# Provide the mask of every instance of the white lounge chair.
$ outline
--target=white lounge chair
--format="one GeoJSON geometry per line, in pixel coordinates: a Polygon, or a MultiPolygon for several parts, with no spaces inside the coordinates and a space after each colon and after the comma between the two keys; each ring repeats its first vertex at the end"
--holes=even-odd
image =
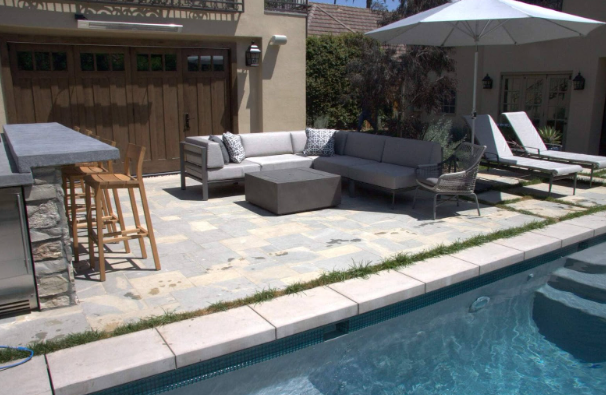
{"type": "MultiPolygon", "coordinates": [[[[512,152],[498,127],[490,115],[478,115],[475,124],[475,138],[482,145],[487,146],[484,156],[483,164],[490,167],[503,168],[513,171],[529,174],[537,174],[541,176],[549,178],[549,194],[551,193],[553,181],[568,178],[573,178],[574,182],[573,189],[573,196],[576,192],[576,186],[577,174],[582,171],[582,167],[578,165],[559,163],[525,157],[515,156],[512,152]]],[[[465,120],[471,125],[471,116],[464,116],[465,120]]]]}
{"type": "Polygon", "coordinates": [[[534,125],[525,112],[512,112],[508,113],[503,113],[511,125],[521,144],[527,155],[534,157],[558,162],[576,164],[591,169],[590,182],[590,187],[592,186],[593,174],[594,170],[599,169],[606,168],[606,157],[559,151],[549,150],[544,143],[534,125]]]}

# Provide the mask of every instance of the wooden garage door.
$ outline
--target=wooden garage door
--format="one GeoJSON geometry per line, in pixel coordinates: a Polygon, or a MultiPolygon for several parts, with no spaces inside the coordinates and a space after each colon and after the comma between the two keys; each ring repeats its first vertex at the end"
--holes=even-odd
{"type": "Polygon", "coordinates": [[[230,52],[225,49],[172,48],[65,45],[10,44],[9,46],[16,112],[9,119],[10,123],[58,122],[70,127],[77,126],[91,130],[102,137],[116,141],[123,155],[129,141],[147,148],[144,172],[159,173],[179,170],[179,141],[190,135],[220,134],[228,130],[232,131],[230,52]]]}

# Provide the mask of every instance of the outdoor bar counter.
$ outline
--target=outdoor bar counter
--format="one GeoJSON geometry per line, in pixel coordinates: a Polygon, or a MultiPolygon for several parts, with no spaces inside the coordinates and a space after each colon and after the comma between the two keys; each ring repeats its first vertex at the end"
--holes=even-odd
{"type": "MultiPolygon", "coordinates": [[[[37,288],[37,300],[41,309],[66,306],[76,303],[73,268],[71,262],[72,254],[69,229],[65,212],[61,179],[61,166],[83,162],[105,161],[119,159],[119,150],[90,137],[84,135],[57,123],[41,123],[39,124],[21,124],[5,125],[0,148],[0,192],[7,191],[12,187],[20,188],[26,212],[29,240],[33,265],[33,274],[37,288]]],[[[5,264],[2,257],[11,256],[5,243],[0,243],[0,265],[5,264]]],[[[0,267],[0,286],[7,283],[2,280],[2,267],[0,267]]],[[[4,297],[0,288],[0,298],[4,297]]]]}

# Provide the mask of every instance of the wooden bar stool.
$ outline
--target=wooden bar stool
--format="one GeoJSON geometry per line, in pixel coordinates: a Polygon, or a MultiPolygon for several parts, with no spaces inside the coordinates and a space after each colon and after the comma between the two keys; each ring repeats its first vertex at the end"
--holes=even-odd
{"type": "MultiPolygon", "coordinates": [[[[92,268],[95,261],[94,247],[96,243],[99,254],[99,266],[100,280],[105,282],[105,259],[104,244],[109,243],[135,239],[139,240],[143,259],[148,258],[143,237],[149,238],[156,271],[161,269],[145,190],[142,175],[142,167],[146,148],[129,143],[124,160],[124,173],[100,173],[85,176],[86,203],[90,260],[92,268]],[[110,189],[116,191],[120,189],[128,189],[135,224],[134,228],[123,228],[119,231],[104,233],[103,221],[97,220],[103,216],[102,207],[103,191],[110,189]],[[134,190],[139,189],[146,227],[141,225],[134,190]],[[131,175],[130,167],[134,164],[136,168],[136,178],[131,175]],[[92,226],[96,219],[96,229],[92,226]],[[95,200],[93,205],[92,199],[93,195],[95,200]]],[[[120,202],[116,194],[114,194],[116,202],[120,202]]]]}
{"type": "MultiPolygon", "coordinates": [[[[86,212],[85,204],[78,204],[77,199],[85,197],[84,190],[84,180],[87,175],[103,173],[113,173],[113,168],[111,160],[104,163],[91,162],[62,167],[63,187],[65,191],[66,211],[68,219],[72,232],[72,243],[74,260],[79,263],[79,238],[78,229],[88,229],[86,218],[78,219],[78,213],[82,212],[86,212]],[[82,193],[76,192],[77,185],[81,187],[82,193]]],[[[109,191],[105,190],[101,200],[103,215],[101,216],[103,225],[113,232],[117,231],[116,224],[117,222],[123,230],[124,227],[124,220],[117,196],[117,191],[114,195],[114,199],[116,203],[117,214],[113,212],[113,207],[110,200],[109,191]]],[[[100,138],[100,141],[115,147],[116,143],[109,140],[100,138]]],[[[126,252],[130,252],[130,248],[127,240],[125,240],[124,245],[126,252]]]]}

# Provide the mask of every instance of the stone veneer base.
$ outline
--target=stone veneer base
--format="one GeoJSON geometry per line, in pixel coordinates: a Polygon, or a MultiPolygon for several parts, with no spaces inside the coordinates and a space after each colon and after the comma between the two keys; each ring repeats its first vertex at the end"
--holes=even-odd
{"type": "Polygon", "coordinates": [[[71,263],[72,255],[69,228],[66,217],[63,197],[64,193],[61,184],[61,171],[59,167],[33,168],[34,185],[24,187],[24,192],[30,235],[35,276],[41,309],[46,309],[73,305],[77,303],[73,268],[71,263]]]}

